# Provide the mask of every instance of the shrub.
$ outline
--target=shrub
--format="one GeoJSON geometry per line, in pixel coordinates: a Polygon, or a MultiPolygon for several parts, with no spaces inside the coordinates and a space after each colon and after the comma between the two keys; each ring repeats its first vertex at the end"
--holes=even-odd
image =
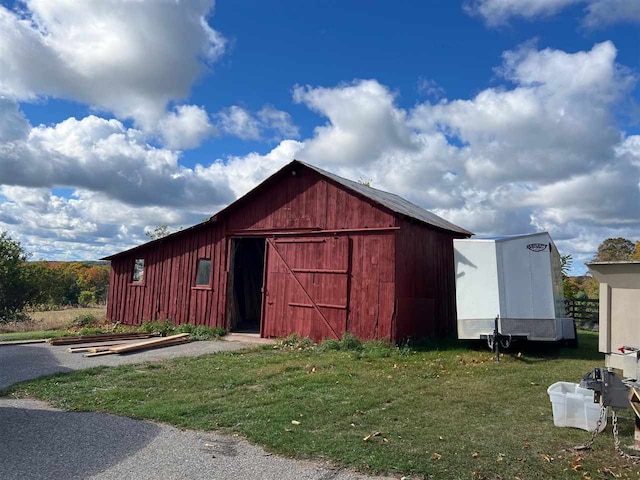
{"type": "Polygon", "coordinates": [[[184,324],[178,325],[175,329],[175,333],[189,333],[189,334],[193,333],[193,332],[196,327],[193,325],[186,323],[188,324],[184,324]]]}
{"type": "Polygon", "coordinates": [[[315,343],[311,339],[307,337],[300,337],[295,332],[282,340],[275,346],[284,349],[296,349],[300,350],[307,349],[314,347],[315,343]]]}
{"type": "Polygon", "coordinates": [[[160,320],[145,322],[139,327],[139,330],[144,333],[156,333],[162,336],[167,336],[172,335],[176,333],[176,326],[171,320],[165,319],[167,320],[160,320]]]}
{"type": "Polygon", "coordinates": [[[69,326],[72,327],[84,328],[85,327],[91,327],[96,325],[100,322],[98,318],[92,314],[82,314],[75,317],[71,322],[69,326]]]}
{"type": "Polygon", "coordinates": [[[327,338],[322,341],[319,346],[319,350],[323,352],[328,351],[338,351],[341,349],[341,345],[340,341],[333,339],[331,339],[327,338]]]}
{"type": "Polygon", "coordinates": [[[86,290],[82,291],[81,291],[78,297],[78,303],[82,306],[86,306],[90,304],[95,304],[96,302],[96,296],[94,292],[86,290]]]}
{"type": "Polygon", "coordinates": [[[190,338],[196,341],[202,341],[220,337],[226,335],[226,330],[220,327],[215,327],[213,328],[202,325],[200,325],[193,328],[190,338]]]}
{"type": "Polygon", "coordinates": [[[362,349],[362,344],[361,340],[349,332],[345,332],[340,340],[340,344],[341,350],[350,351],[356,351],[362,349]]]}
{"type": "Polygon", "coordinates": [[[210,327],[202,325],[196,326],[188,323],[175,326],[171,320],[159,320],[157,321],[145,322],[139,327],[139,331],[146,333],[158,333],[164,336],[168,336],[182,333],[186,333],[190,334],[190,339],[196,341],[208,340],[214,338],[219,338],[227,334],[226,329],[219,327],[210,327]]]}

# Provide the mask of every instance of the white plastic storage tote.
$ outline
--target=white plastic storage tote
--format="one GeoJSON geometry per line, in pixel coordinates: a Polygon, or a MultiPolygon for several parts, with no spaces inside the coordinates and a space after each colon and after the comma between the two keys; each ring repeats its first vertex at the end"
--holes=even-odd
{"type": "MultiPolygon", "coordinates": [[[[601,408],[600,404],[594,402],[594,391],[582,388],[578,384],[567,382],[557,382],[548,387],[547,392],[548,393],[552,404],[554,425],[560,427],[572,427],[590,431],[594,430],[600,416],[601,408]]],[[[603,431],[607,423],[606,412],[599,430],[603,431]]]]}

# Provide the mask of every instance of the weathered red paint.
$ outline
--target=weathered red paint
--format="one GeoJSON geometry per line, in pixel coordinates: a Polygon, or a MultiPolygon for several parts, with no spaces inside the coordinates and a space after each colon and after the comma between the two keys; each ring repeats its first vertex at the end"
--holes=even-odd
{"type": "Polygon", "coordinates": [[[409,336],[446,335],[455,331],[455,290],[452,240],[464,235],[421,224],[396,214],[301,165],[292,164],[208,221],[165,238],[110,257],[112,263],[107,318],[127,324],[139,324],[147,320],[168,318],[177,323],[228,327],[228,292],[231,240],[240,237],[264,237],[266,242],[261,329],[262,336],[277,337],[295,333],[315,339],[339,336],[346,330],[361,338],[398,341],[409,336]],[[196,267],[200,257],[212,260],[212,281],[208,287],[195,287],[196,267]],[[131,283],[135,258],[145,258],[144,280],[142,284],[131,283]]]}

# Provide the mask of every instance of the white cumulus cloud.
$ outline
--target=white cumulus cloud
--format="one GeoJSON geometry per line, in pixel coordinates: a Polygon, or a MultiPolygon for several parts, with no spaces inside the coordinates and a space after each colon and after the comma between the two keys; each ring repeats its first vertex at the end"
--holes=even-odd
{"type": "Polygon", "coordinates": [[[162,205],[183,206],[194,204],[210,205],[223,203],[231,198],[231,194],[224,180],[209,179],[205,180],[198,170],[182,166],[179,161],[179,154],[174,151],[153,147],[146,143],[143,133],[135,129],[128,129],[119,121],[114,119],[108,120],[94,116],[89,116],[80,120],[71,118],[53,126],[40,126],[32,128],[25,139],[0,144],[0,177],[5,185],[41,187],[70,186],[103,193],[115,199],[135,205],[162,205]]]}
{"type": "Polygon", "coordinates": [[[293,123],[289,113],[279,110],[269,105],[264,106],[255,116],[244,108],[235,105],[224,109],[217,114],[218,124],[219,129],[226,134],[237,137],[244,140],[262,140],[266,139],[278,141],[287,138],[297,138],[299,135],[298,127],[293,123]]]}
{"type": "Polygon", "coordinates": [[[204,108],[193,105],[181,105],[176,107],[174,111],[168,113],[159,121],[159,129],[165,145],[167,148],[175,150],[190,149],[198,147],[204,140],[216,133],[216,129],[211,122],[209,116],[204,108]]]}
{"type": "MultiPolygon", "coordinates": [[[[150,146],[143,130],[126,127],[121,121],[93,116],[33,127],[28,124],[14,100],[0,101],[0,112],[7,113],[0,122],[0,178],[4,185],[0,194],[0,228],[15,232],[41,255],[62,258],[73,250],[87,257],[108,254],[144,240],[144,227],[153,224],[189,225],[205,218],[247,191],[295,157],[352,179],[371,178],[373,186],[396,193],[478,234],[506,234],[548,229],[564,253],[574,253],[577,261],[586,260],[605,237],[618,235],[640,240],[640,136],[625,134],[614,114],[637,82],[633,73],[616,62],[616,47],[605,41],[586,51],[569,52],[526,45],[504,54],[496,69],[498,85],[480,91],[473,97],[420,103],[406,109],[398,105],[397,92],[375,80],[356,80],[331,87],[307,85],[294,87],[293,100],[315,112],[320,119],[310,138],[298,140],[287,138],[266,154],[254,153],[215,159],[209,164],[184,167],[177,151],[150,146]],[[58,193],[60,186],[74,190],[71,196],[58,193]]],[[[253,138],[298,134],[288,116],[269,106],[254,114],[240,107],[230,107],[214,117],[220,132],[253,138]]],[[[170,120],[190,131],[209,125],[207,113],[189,105],[174,110],[170,120]]]]}
{"type": "Polygon", "coordinates": [[[495,27],[507,24],[511,18],[522,18],[530,20],[556,15],[569,6],[578,5],[583,7],[585,15],[581,23],[587,28],[595,29],[617,23],[640,23],[640,2],[633,0],[469,0],[464,4],[464,8],[468,13],[481,17],[488,26],[495,27]]]}
{"type": "Polygon", "coordinates": [[[157,0],[150,2],[135,0],[25,0],[23,9],[12,10],[0,5],[0,93],[24,102],[49,97],[73,100],[113,114],[120,118],[132,118],[144,129],[153,129],[157,121],[163,117],[167,103],[187,97],[193,81],[224,52],[225,38],[210,26],[207,20],[213,11],[213,0],[157,0]]]}

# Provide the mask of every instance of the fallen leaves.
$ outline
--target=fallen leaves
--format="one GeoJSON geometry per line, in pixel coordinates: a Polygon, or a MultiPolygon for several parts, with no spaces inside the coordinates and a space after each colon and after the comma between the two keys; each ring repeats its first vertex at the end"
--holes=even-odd
{"type": "Polygon", "coordinates": [[[579,456],[575,458],[571,465],[571,469],[575,471],[582,469],[581,460],[582,462],[582,457],[579,456]]]}
{"type": "Polygon", "coordinates": [[[621,475],[616,473],[609,468],[608,467],[604,467],[602,470],[602,474],[603,473],[610,475],[615,478],[619,478],[621,475]]]}
{"type": "Polygon", "coordinates": [[[389,439],[385,437],[383,437],[381,431],[377,431],[373,433],[368,435],[363,438],[363,441],[367,442],[375,438],[376,437],[380,437],[383,443],[389,443],[389,439]]]}
{"type": "Polygon", "coordinates": [[[433,454],[432,452],[431,459],[434,460],[440,460],[442,456],[441,454],[434,452],[433,454]]]}
{"type": "Polygon", "coordinates": [[[540,456],[541,458],[549,463],[551,463],[553,461],[553,457],[550,456],[546,454],[542,453],[540,453],[540,456]]]}

